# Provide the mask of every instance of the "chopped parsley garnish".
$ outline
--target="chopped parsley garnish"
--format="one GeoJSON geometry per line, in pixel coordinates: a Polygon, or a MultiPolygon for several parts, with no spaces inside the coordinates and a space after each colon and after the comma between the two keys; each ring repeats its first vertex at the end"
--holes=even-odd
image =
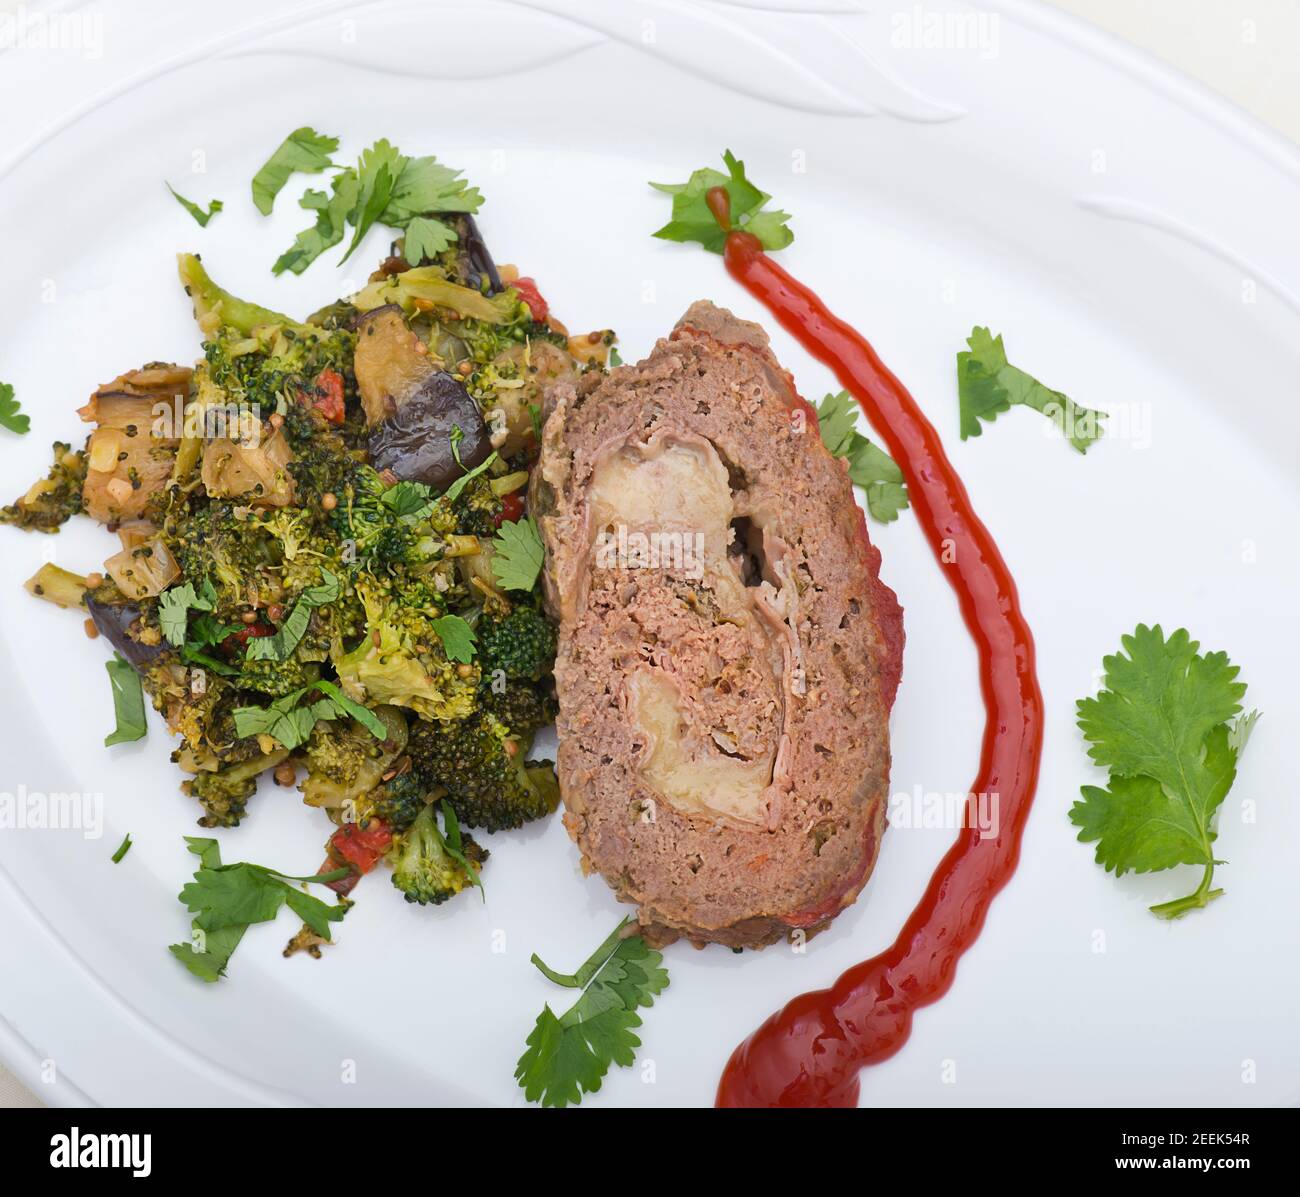
{"type": "Polygon", "coordinates": [[[17,434],[26,434],[30,429],[30,416],[21,412],[19,403],[15,397],[15,391],[11,384],[0,382],[0,425],[17,434]]]}
{"type": "Polygon", "coordinates": [[[1110,772],[1108,787],[1085,786],[1069,814],[1081,842],[1096,842],[1096,861],[1117,875],[1159,871],[1185,864],[1203,866],[1202,881],[1193,894],[1149,908],[1160,918],[1172,919],[1207,905],[1225,891],[1211,888],[1216,860],[1213,849],[1216,815],[1236,776],[1236,766],[1258,714],[1237,718],[1247,687],[1236,680],[1239,671],[1222,652],[1201,654],[1185,629],[1179,629],[1166,640],[1160,627],[1138,626],[1133,635],[1122,637],[1123,652],[1104,658],[1105,687],[1098,696],[1078,701],[1078,723],[1090,745],[1089,756],[1110,772]]]}
{"type": "MultiPolygon", "coordinates": [[[[499,458],[497,453],[494,449],[482,462],[457,478],[449,485],[442,497],[448,503],[454,502],[471,480],[485,472],[499,458]]],[[[453,454],[459,463],[459,454],[456,448],[457,440],[453,439],[453,454]]]]}
{"type": "Polygon", "coordinates": [[[449,614],[430,620],[430,625],[439,637],[448,659],[460,663],[467,664],[473,661],[475,652],[475,635],[469,623],[459,615],[449,614]]]}
{"type": "Polygon", "coordinates": [[[640,935],[623,936],[628,920],[624,919],[574,975],[563,975],[550,970],[535,953],[531,961],[552,983],[582,992],[566,1013],[558,1017],[547,1003],[539,1016],[514,1073],[528,1100],[555,1108],[580,1103],[583,1094],[597,1092],[611,1065],[630,1067],[642,1042],[633,1030],[642,1024],[636,1009],[649,1006],[670,982],[660,953],[649,948],[640,935]]]}
{"type": "Polygon", "coordinates": [[[269,214],[275,197],[295,170],[318,172],[327,168],[338,169],[329,192],[311,189],[298,200],[301,207],[315,214],[315,225],[297,235],[294,245],[277,259],[272,272],[300,274],[326,250],[342,242],[350,225],[353,232],[340,264],[350,257],[373,226],[380,224],[404,232],[404,257],[413,265],[432,258],[457,240],[457,230],[440,218],[444,213],[476,213],[483,202],[478,189],[468,185],[461,173],[438,162],[434,156],[410,158],[383,138],[362,153],[356,166],[338,168],[329,156],[337,150],[338,140],[305,128],[291,134],[253,180],[254,200],[262,214],[269,214]]]}
{"type": "Polygon", "coordinates": [[[339,579],[332,572],[321,567],[322,582],[303,591],[290,612],[273,635],[249,639],[246,650],[246,659],[284,661],[291,656],[308,628],[312,612],[317,608],[337,601],[340,593],[339,579]]]}
{"type": "Polygon", "coordinates": [[[171,645],[179,647],[186,642],[188,611],[212,612],[217,600],[215,589],[209,580],[205,580],[197,591],[192,582],[172,586],[159,595],[157,615],[162,632],[171,645]]]}
{"type": "Polygon", "coordinates": [[[120,654],[114,653],[114,659],[106,662],[112,690],[116,723],[115,730],[106,737],[104,742],[106,746],[140,740],[146,736],[147,729],[143,691],[140,675],[120,654]]]}
{"type": "Polygon", "coordinates": [[[696,170],[685,184],[650,183],[652,187],[672,196],[672,219],[653,235],[659,238],[679,242],[697,241],[709,252],[722,253],[726,236],[709,207],[706,198],[708,192],[717,187],[724,188],[729,198],[732,229],[747,232],[755,236],[766,250],[777,250],[789,245],[795,236],[788,227],[789,214],[780,210],[763,210],[771,196],[755,187],[747,178],[743,164],[728,149],[723,156],[727,174],[711,168],[696,170]]]}
{"type": "Polygon", "coordinates": [[[200,226],[206,228],[212,217],[223,210],[223,202],[219,199],[212,199],[206,212],[201,206],[181,195],[168,183],[166,185],[170,193],[177,201],[193,218],[200,226]]]}
{"type": "Polygon", "coordinates": [[[1049,388],[1027,373],[1008,363],[1001,335],[994,337],[988,328],[976,326],[968,339],[969,350],[957,353],[960,432],[961,440],[982,434],[981,421],[990,422],[1014,405],[1026,406],[1046,415],[1055,422],[1074,448],[1083,454],[1101,435],[1105,413],[1080,406],[1062,393],[1049,388]]]}
{"type": "Polygon", "coordinates": [[[228,961],[250,925],[274,920],[283,906],[288,906],[316,935],[327,941],[331,940],[330,924],[344,919],[348,904],[327,904],[292,883],[320,883],[339,879],[351,873],[350,867],[308,877],[287,876],[275,870],[247,863],[222,865],[217,840],[203,837],[185,837],[189,851],[200,857],[200,867],[193,880],[182,889],[178,898],[194,915],[190,942],[170,945],[169,950],[192,974],[207,982],[214,982],[224,975],[228,961]]]}
{"type": "Polygon", "coordinates": [[[493,573],[501,587],[506,590],[531,591],[535,585],[544,561],[544,547],[536,523],[531,515],[519,521],[506,521],[501,524],[493,541],[494,552],[491,561],[493,573]]]}
{"type": "Polygon", "coordinates": [[[896,519],[900,511],[908,507],[907,489],[902,472],[890,456],[857,431],[858,405],[845,390],[835,394],[827,394],[817,408],[819,429],[823,444],[833,456],[844,458],[849,462],[849,475],[853,483],[863,490],[869,513],[880,522],[887,523],[896,519]]]}
{"type": "Polygon", "coordinates": [[[291,750],[305,743],[318,720],[349,716],[360,722],[377,739],[386,740],[388,733],[383,722],[366,707],[349,698],[331,682],[320,680],[280,697],[266,707],[247,706],[237,708],[232,712],[236,733],[240,738],[265,734],[271,736],[285,748],[291,750]],[[305,704],[301,700],[310,692],[320,692],[324,697],[305,704]]]}
{"type": "Polygon", "coordinates": [[[330,157],[338,148],[338,138],[319,134],[309,127],[302,127],[289,134],[253,178],[251,186],[254,204],[263,215],[270,215],[277,196],[294,172],[319,173],[334,165],[330,157]]]}

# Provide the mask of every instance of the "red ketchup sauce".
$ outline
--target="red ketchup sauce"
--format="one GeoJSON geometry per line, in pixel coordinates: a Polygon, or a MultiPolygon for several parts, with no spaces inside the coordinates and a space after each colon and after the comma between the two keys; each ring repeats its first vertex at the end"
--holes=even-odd
{"type": "Polygon", "coordinates": [[[759,240],[744,231],[731,231],[726,192],[718,187],[706,199],[727,236],[724,257],[728,272],[759,300],[810,353],[830,367],[856,399],[904,473],[913,510],[959,602],[963,617],[978,649],[981,687],[986,713],[979,772],[970,790],[997,797],[999,835],[983,840],[975,827],[963,830],[934,873],[921,900],[890,949],[846,971],[831,988],[801,995],[772,1016],[734,1051],[720,1082],[715,1103],[720,1107],[857,1106],[860,1068],[887,1059],[906,1043],[915,1010],[941,999],[953,982],[958,961],[979,935],[992,900],[1013,874],[1037,781],[1043,734],[1042,700],[1036,677],[1033,639],[1019,608],[1015,585],[989,532],[977,517],[936,433],[902,383],[889,371],[867,341],[762,251],[759,240]]]}

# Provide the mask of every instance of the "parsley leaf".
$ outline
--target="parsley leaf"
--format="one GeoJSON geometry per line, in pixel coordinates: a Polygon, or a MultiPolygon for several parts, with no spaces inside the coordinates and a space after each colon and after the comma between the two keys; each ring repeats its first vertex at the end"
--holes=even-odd
{"type": "Polygon", "coordinates": [[[0,382],[0,425],[17,434],[26,434],[30,429],[30,417],[20,411],[20,405],[16,399],[14,389],[11,384],[0,382]]]}
{"type": "Polygon", "coordinates": [[[216,604],[216,593],[210,581],[206,580],[197,592],[192,582],[175,585],[159,594],[157,613],[161,630],[169,643],[175,647],[180,647],[186,640],[188,612],[192,609],[209,613],[216,604]]]}
{"type": "Polygon", "coordinates": [[[672,196],[672,220],[652,235],[658,238],[680,242],[697,241],[709,252],[722,253],[727,234],[719,225],[707,203],[707,193],[718,186],[724,188],[729,198],[732,229],[748,232],[757,237],[765,250],[777,250],[789,245],[794,237],[787,225],[791,215],[779,210],[761,211],[771,196],[755,187],[747,178],[743,164],[728,149],[723,156],[727,174],[711,168],[696,170],[685,184],[649,184],[654,188],[672,196]]]}
{"type": "Polygon", "coordinates": [[[289,134],[253,178],[251,186],[254,205],[264,215],[270,215],[275,199],[294,172],[318,173],[333,166],[330,155],[336,151],[339,143],[337,138],[320,134],[309,127],[302,127],[289,134]]]}
{"type": "Polygon", "coordinates": [[[291,882],[326,882],[346,876],[351,869],[345,868],[309,877],[296,877],[250,863],[222,864],[216,840],[185,836],[189,851],[200,857],[200,868],[179,893],[179,900],[193,913],[191,942],[170,945],[169,951],[193,974],[210,983],[224,976],[228,960],[251,924],[272,921],[285,905],[326,941],[331,939],[330,924],[343,919],[349,907],[346,903],[327,904],[291,882]]]}
{"type": "Polygon", "coordinates": [[[331,682],[319,680],[275,700],[266,707],[251,706],[235,708],[232,713],[236,733],[240,738],[265,734],[277,740],[284,748],[292,750],[305,743],[319,720],[349,716],[357,720],[377,739],[387,739],[388,732],[382,721],[363,705],[349,698],[331,682]],[[301,706],[303,697],[314,690],[326,696],[301,706]]]}
{"type": "Polygon", "coordinates": [[[506,521],[501,524],[493,541],[494,552],[491,561],[493,572],[499,584],[505,590],[532,591],[544,562],[544,547],[536,523],[531,515],[519,521],[506,521]]]}
{"type": "Polygon", "coordinates": [[[273,635],[253,638],[248,641],[245,655],[248,660],[262,660],[285,661],[291,656],[309,627],[312,610],[337,601],[340,591],[339,579],[330,571],[321,567],[322,582],[303,591],[291,611],[273,635]]]}
{"type": "MultiPolygon", "coordinates": [[[[494,449],[484,461],[454,480],[444,493],[442,497],[449,503],[455,501],[468,483],[475,477],[483,473],[497,460],[498,454],[494,449]]],[[[460,437],[453,436],[452,442],[453,454],[459,463],[459,454],[456,446],[460,437]]],[[[459,425],[454,425],[453,433],[460,432],[459,425]]]]}
{"type": "Polygon", "coordinates": [[[206,211],[199,205],[176,192],[169,183],[166,185],[169,191],[177,201],[193,218],[200,226],[206,228],[212,217],[223,210],[223,202],[219,199],[213,199],[206,211]]]}
{"type": "Polygon", "coordinates": [[[430,621],[430,625],[439,636],[448,659],[461,663],[469,663],[473,660],[476,642],[473,630],[461,616],[448,614],[430,621]]]}
{"type": "Polygon", "coordinates": [[[639,934],[622,938],[628,919],[624,920],[575,974],[566,976],[552,971],[534,954],[531,961],[553,983],[583,991],[572,1007],[560,1017],[547,1004],[539,1016],[514,1073],[528,1100],[556,1108],[579,1103],[584,1093],[596,1093],[611,1065],[632,1066],[640,1040],[633,1030],[642,1024],[636,1009],[649,1006],[670,982],[660,953],[649,948],[639,934]]]}
{"type": "Polygon", "coordinates": [[[417,262],[432,259],[451,245],[457,238],[455,231],[444,222],[430,217],[413,217],[406,226],[403,249],[408,261],[417,262]]]}
{"type": "MultiPolygon", "coordinates": [[[[440,164],[433,156],[403,159],[403,164],[388,205],[380,218],[384,224],[401,227],[414,218],[445,212],[477,213],[484,200],[477,188],[468,186],[459,171],[440,164]]],[[[414,263],[416,258],[408,256],[407,260],[414,263]]],[[[456,239],[453,231],[450,239],[456,239]]]]}
{"type": "Polygon", "coordinates": [[[143,692],[140,675],[120,654],[114,653],[114,659],[106,662],[112,690],[116,723],[115,730],[106,737],[104,742],[106,746],[140,740],[146,736],[147,730],[143,692]]]}
{"type": "Polygon", "coordinates": [[[906,486],[902,472],[890,456],[857,431],[858,405],[845,390],[835,394],[827,394],[817,408],[819,430],[824,445],[833,456],[848,459],[851,482],[863,489],[869,513],[880,522],[887,523],[896,519],[900,511],[909,505],[906,486]]]}
{"type": "Polygon", "coordinates": [[[989,329],[976,326],[968,339],[969,350],[957,353],[960,432],[961,440],[982,434],[981,421],[990,422],[1013,405],[1027,406],[1047,416],[1055,422],[1074,448],[1083,454],[1102,434],[1101,422],[1105,419],[1105,413],[1082,407],[1060,392],[1052,390],[1027,373],[1008,363],[1001,335],[993,337],[989,329]]]}
{"type": "Polygon", "coordinates": [[[389,733],[385,724],[367,707],[349,698],[333,683],[322,680],[314,683],[314,688],[332,699],[337,709],[337,713],[348,715],[360,723],[376,738],[382,740],[387,739],[389,733]]]}
{"type": "Polygon", "coordinates": [[[335,176],[331,184],[331,194],[310,188],[299,200],[300,207],[316,213],[316,223],[310,228],[298,234],[293,245],[279,257],[271,268],[277,276],[287,270],[299,275],[326,250],[342,241],[350,214],[356,206],[359,193],[359,182],[354,171],[349,169],[335,176]]]}
{"type": "MultiPolygon", "coordinates": [[[[437,217],[448,212],[476,213],[484,200],[476,188],[468,186],[461,173],[440,163],[433,156],[409,158],[389,142],[382,139],[363,152],[356,166],[343,167],[332,181],[331,193],[310,189],[299,201],[301,207],[316,214],[316,225],[298,234],[293,246],[279,257],[272,268],[277,275],[287,270],[299,275],[327,249],[341,242],[350,224],[354,234],[340,263],[348,259],[375,223],[404,231],[404,255],[412,265],[431,259],[458,239],[455,228],[437,217]]],[[[337,149],[337,139],[321,138],[308,128],[291,135],[277,153],[293,164],[281,179],[278,173],[267,181],[276,185],[257,206],[268,214],[275,195],[293,170],[323,169],[334,166],[327,156],[337,149]],[[319,139],[319,149],[294,142],[305,135],[319,139]]],[[[255,200],[260,186],[254,179],[255,200]]],[[[258,178],[276,161],[274,157],[258,178]]]]}
{"type": "Polygon", "coordinates": [[[1069,814],[1081,842],[1097,842],[1096,861],[1117,875],[1164,870],[1182,864],[1203,865],[1203,880],[1195,893],[1150,908],[1160,917],[1175,918],[1206,905],[1224,891],[1210,889],[1214,868],[1215,815],[1234,781],[1238,757],[1258,716],[1254,714],[1228,723],[1240,710],[1246,687],[1235,680],[1239,671],[1222,652],[1201,655],[1185,629],[1178,629],[1166,640],[1160,626],[1139,625],[1132,636],[1122,637],[1123,652],[1104,658],[1106,688],[1099,695],[1078,701],[1079,725],[1090,745],[1089,754],[1096,763],[1110,769],[1109,787],[1085,786],[1069,814]]]}
{"type": "Polygon", "coordinates": [[[340,263],[346,261],[356,249],[370,228],[386,209],[407,159],[385,139],[381,139],[362,153],[357,173],[360,185],[359,198],[351,217],[354,228],[354,236],[340,263]]]}

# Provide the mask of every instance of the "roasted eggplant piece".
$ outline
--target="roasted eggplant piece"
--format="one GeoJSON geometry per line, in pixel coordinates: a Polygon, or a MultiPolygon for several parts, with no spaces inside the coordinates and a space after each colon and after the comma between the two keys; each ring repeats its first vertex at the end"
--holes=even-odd
{"type": "Polygon", "coordinates": [[[453,248],[457,249],[457,271],[460,282],[467,286],[493,294],[501,292],[504,288],[500,275],[472,214],[449,214],[443,214],[439,217],[457,230],[458,240],[453,248]]]}
{"type": "Polygon", "coordinates": [[[466,471],[482,463],[492,452],[489,435],[477,404],[457,377],[442,371],[429,375],[394,415],[371,428],[368,446],[372,465],[377,471],[390,470],[397,479],[423,482],[441,493],[466,471]],[[452,437],[454,428],[460,428],[461,438],[453,451],[452,437]]]}
{"type": "Polygon", "coordinates": [[[492,452],[489,435],[479,406],[457,377],[444,371],[408,326],[400,308],[391,304],[369,312],[357,322],[358,340],[354,367],[360,396],[370,429],[369,450],[372,465],[378,471],[389,470],[400,480],[421,481],[442,492],[465,471],[483,462],[492,452]],[[459,441],[453,446],[453,429],[460,428],[459,441]]]}
{"type": "Polygon", "coordinates": [[[152,644],[143,643],[132,634],[133,628],[138,628],[142,610],[132,602],[110,603],[104,602],[86,594],[85,605],[97,629],[137,672],[144,673],[159,655],[168,648],[164,643],[152,644]]]}

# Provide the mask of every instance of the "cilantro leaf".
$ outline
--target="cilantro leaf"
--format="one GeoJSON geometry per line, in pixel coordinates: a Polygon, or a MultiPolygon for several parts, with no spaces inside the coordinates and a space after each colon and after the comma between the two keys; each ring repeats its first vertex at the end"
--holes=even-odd
{"type": "Polygon", "coordinates": [[[771,196],[755,187],[747,178],[743,164],[728,149],[723,156],[727,174],[711,168],[696,169],[685,184],[649,184],[654,188],[672,196],[672,219],[652,235],[658,238],[680,242],[697,241],[709,252],[722,253],[727,232],[720,227],[707,202],[708,191],[720,187],[725,190],[730,202],[731,229],[749,232],[768,250],[782,249],[793,241],[793,234],[787,225],[789,214],[779,210],[761,211],[771,196]]]}
{"type": "Polygon", "coordinates": [[[432,259],[457,240],[457,235],[453,229],[444,222],[431,217],[414,217],[406,224],[403,250],[407,261],[416,263],[432,259]]]}
{"type": "MultiPolygon", "coordinates": [[[[413,264],[435,257],[458,239],[455,228],[438,217],[446,212],[476,213],[484,198],[462,178],[462,173],[438,162],[433,156],[410,158],[383,138],[363,152],[355,166],[343,167],[333,179],[330,193],[310,189],[298,200],[301,207],[316,214],[315,225],[299,233],[293,245],[276,260],[273,273],[303,273],[325,250],[342,242],[349,225],[354,232],[340,264],[349,258],[375,223],[404,231],[404,256],[413,264]]],[[[292,133],[254,181],[254,196],[260,210],[269,214],[275,196],[294,170],[320,170],[336,166],[328,157],[337,149],[337,139],[322,137],[307,128],[292,133]]]]}
{"type": "Polygon", "coordinates": [[[443,648],[449,660],[467,664],[473,661],[476,641],[473,630],[463,618],[457,615],[450,614],[431,620],[430,624],[442,642],[443,648]]]}
{"type": "Polygon", "coordinates": [[[544,561],[544,547],[536,523],[531,515],[519,521],[505,521],[501,524],[493,541],[494,552],[491,561],[493,573],[501,587],[506,590],[531,591],[536,583],[544,561]]]}
{"type": "Polygon", "coordinates": [[[337,714],[348,715],[360,723],[377,739],[384,740],[388,738],[388,728],[369,708],[349,698],[333,683],[322,680],[314,684],[315,689],[327,695],[334,702],[337,714]]]}
{"type": "Polygon", "coordinates": [[[291,750],[306,742],[318,720],[349,716],[360,722],[377,739],[387,739],[388,732],[382,721],[365,706],[350,699],[333,683],[322,679],[275,700],[266,707],[249,706],[235,708],[232,713],[236,734],[240,737],[268,734],[286,748],[291,750]],[[321,692],[325,697],[300,706],[303,697],[311,691],[321,692]]]}
{"type": "Polygon", "coordinates": [[[485,902],[485,890],[478,869],[464,853],[463,842],[459,823],[453,808],[445,798],[439,804],[443,819],[443,832],[447,853],[465,869],[473,885],[479,888],[481,895],[485,902]]]}
{"type": "Polygon", "coordinates": [[[960,432],[961,440],[982,434],[981,421],[991,422],[1013,405],[1027,406],[1051,418],[1076,450],[1084,454],[1092,443],[1102,436],[1101,424],[1106,413],[1081,407],[1062,393],[1049,388],[1027,373],[1008,363],[1001,335],[993,337],[989,329],[976,326],[968,339],[969,350],[957,353],[960,432]]]}
{"type": "Polygon", "coordinates": [[[291,656],[309,627],[312,610],[337,601],[340,591],[339,579],[330,571],[321,567],[322,582],[303,591],[291,611],[274,634],[250,639],[246,649],[246,659],[284,661],[291,656]]]}
{"type": "Polygon", "coordinates": [[[26,434],[30,429],[30,417],[20,411],[20,405],[16,399],[14,389],[11,384],[0,382],[0,425],[17,434],[26,434]]]}
{"type": "Polygon", "coordinates": [[[111,746],[120,743],[136,741],[145,737],[147,732],[143,691],[140,675],[120,654],[114,653],[114,659],[106,662],[113,696],[116,723],[115,730],[104,739],[105,746],[111,746]]]}
{"type": "Polygon", "coordinates": [[[169,952],[194,975],[211,984],[224,975],[230,957],[250,925],[273,920],[285,905],[326,941],[331,938],[330,924],[344,919],[348,904],[327,904],[292,882],[326,882],[348,874],[348,868],[301,879],[246,862],[223,866],[215,839],[185,836],[188,850],[200,858],[200,868],[178,894],[180,900],[193,915],[191,942],[169,945],[169,952]]]}
{"type": "Polygon", "coordinates": [[[1184,864],[1203,865],[1203,882],[1193,894],[1151,908],[1158,916],[1172,918],[1206,905],[1224,891],[1210,889],[1214,868],[1215,817],[1235,778],[1237,761],[1257,714],[1228,723],[1240,710],[1246,687],[1235,680],[1239,671],[1223,653],[1199,654],[1199,645],[1181,628],[1166,639],[1160,626],[1139,625],[1132,636],[1122,637],[1123,652],[1104,658],[1106,688],[1098,695],[1078,701],[1079,725],[1090,745],[1089,756],[1111,772],[1108,787],[1085,786],[1069,814],[1081,842],[1096,842],[1096,861],[1114,874],[1155,872],[1184,864]]]}
{"type": "Polygon", "coordinates": [[[634,1030],[642,1024],[636,1009],[649,1006],[670,982],[660,953],[649,948],[639,934],[623,938],[626,918],[573,976],[554,973],[535,954],[531,960],[547,978],[564,987],[582,989],[581,995],[569,1010],[558,1017],[547,1004],[537,1019],[514,1074],[529,1101],[540,1102],[543,1106],[562,1107],[580,1102],[583,1094],[598,1091],[611,1065],[631,1066],[641,1042],[634,1030]]]}
{"type": "Polygon", "coordinates": [[[176,192],[169,183],[166,183],[168,190],[177,201],[193,218],[200,226],[206,228],[212,217],[223,210],[223,202],[219,199],[213,199],[206,211],[199,205],[176,192]]]}
{"type": "Polygon", "coordinates": [[[275,199],[294,172],[319,173],[333,165],[330,156],[338,149],[338,138],[319,134],[309,127],[302,127],[289,134],[253,178],[251,186],[254,205],[264,215],[270,215],[275,199]]]}
{"type": "MultiPolygon", "coordinates": [[[[405,159],[388,204],[381,217],[383,223],[400,228],[414,218],[446,212],[476,213],[484,201],[477,188],[468,186],[461,172],[441,164],[432,156],[405,159]]],[[[409,256],[408,261],[415,263],[417,259],[409,256]]]]}
{"type": "MultiPolygon", "coordinates": [[[[448,502],[454,502],[472,479],[487,470],[498,459],[498,454],[494,449],[481,463],[454,480],[446,490],[442,497],[448,502]]],[[[459,437],[453,436],[452,442],[453,454],[459,462],[459,454],[456,448],[459,437]]],[[[459,425],[453,425],[453,433],[460,433],[459,425]]]]}
{"type": "Polygon", "coordinates": [[[169,643],[179,648],[186,641],[188,613],[191,609],[209,613],[215,605],[216,598],[215,590],[210,581],[206,580],[197,592],[192,582],[172,586],[160,594],[157,613],[161,630],[169,643]]]}
{"type": "Polygon", "coordinates": [[[901,471],[890,456],[857,431],[857,404],[845,390],[835,394],[827,394],[817,407],[818,423],[823,444],[833,456],[847,459],[851,481],[863,490],[869,513],[880,522],[887,523],[896,519],[900,511],[909,506],[906,485],[901,471]]]}
{"type": "Polygon", "coordinates": [[[350,168],[335,176],[332,181],[330,194],[314,189],[309,190],[299,199],[299,205],[306,210],[316,212],[316,222],[312,227],[298,234],[293,245],[279,257],[271,269],[276,276],[287,270],[295,274],[302,274],[324,251],[342,242],[350,214],[356,206],[359,194],[359,181],[355,171],[350,168]]]}
{"type": "Polygon", "coordinates": [[[351,217],[354,228],[353,238],[340,263],[345,262],[357,248],[366,234],[387,208],[400,175],[409,160],[385,139],[381,139],[362,153],[357,172],[360,186],[359,197],[351,217]]]}

